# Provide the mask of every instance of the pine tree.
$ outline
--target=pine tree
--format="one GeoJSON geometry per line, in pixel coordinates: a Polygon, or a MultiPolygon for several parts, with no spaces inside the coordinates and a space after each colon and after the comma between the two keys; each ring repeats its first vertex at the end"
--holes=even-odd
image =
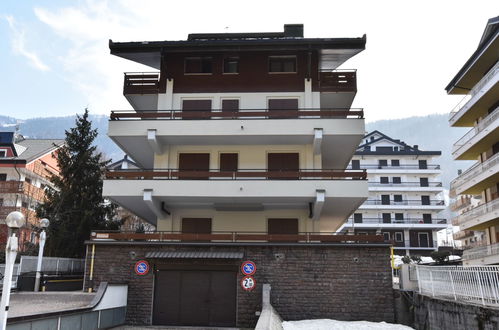
{"type": "Polygon", "coordinates": [[[47,234],[47,251],[49,255],[61,257],[83,257],[85,252],[84,241],[90,238],[91,229],[117,229],[116,222],[112,220],[114,216],[114,205],[104,200],[102,196],[102,189],[105,167],[109,161],[105,161],[102,154],[92,144],[98,133],[96,129],[92,129],[91,121],[88,120],[88,110],[81,116],[77,115],[75,126],[65,133],[66,137],[64,146],[59,149],[55,156],[60,171],[60,175],[53,175],[50,180],[56,189],[46,191],[46,201],[37,208],[38,216],[47,218],[51,221],[47,234]]]}

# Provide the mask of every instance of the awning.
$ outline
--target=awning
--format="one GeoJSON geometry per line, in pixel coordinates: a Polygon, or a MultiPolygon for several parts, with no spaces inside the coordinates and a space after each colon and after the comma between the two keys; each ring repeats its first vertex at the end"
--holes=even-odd
{"type": "Polygon", "coordinates": [[[147,258],[156,258],[181,259],[185,258],[202,259],[242,259],[244,255],[243,252],[223,252],[201,251],[158,251],[156,252],[147,252],[145,256],[147,258]]]}

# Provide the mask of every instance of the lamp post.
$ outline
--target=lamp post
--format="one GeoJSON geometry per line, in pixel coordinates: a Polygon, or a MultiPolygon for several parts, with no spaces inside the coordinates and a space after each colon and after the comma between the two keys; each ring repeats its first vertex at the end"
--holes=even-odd
{"type": "Polygon", "coordinates": [[[12,230],[12,234],[8,238],[5,252],[5,272],[3,282],[3,288],[0,306],[0,329],[5,329],[6,327],[9,305],[12,282],[12,277],[14,265],[18,249],[18,237],[16,236],[18,229],[24,225],[25,219],[24,215],[21,212],[15,211],[8,214],[5,221],[8,227],[12,230]]]}
{"type": "Polygon", "coordinates": [[[34,291],[37,292],[39,291],[40,283],[41,270],[42,262],[44,247],[46,239],[46,234],[45,229],[49,226],[50,222],[48,219],[44,218],[40,220],[40,227],[42,228],[42,232],[40,233],[39,240],[39,252],[37,262],[36,276],[35,280],[34,291]]]}

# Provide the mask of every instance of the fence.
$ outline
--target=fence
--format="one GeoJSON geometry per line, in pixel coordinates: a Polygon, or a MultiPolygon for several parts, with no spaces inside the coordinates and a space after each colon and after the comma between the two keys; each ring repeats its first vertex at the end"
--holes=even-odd
{"type": "MultiPolygon", "coordinates": [[[[17,289],[17,283],[19,271],[19,264],[14,264],[13,274],[12,279],[12,283],[11,288],[15,289],[16,287],[17,289]]],[[[0,264],[0,283],[3,283],[3,280],[5,272],[5,264],[0,264]]],[[[2,288],[0,285],[0,290],[1,292],[2,288]]]]}
{"type": "Polygon", "coordinates": [[[481,304],[487,306],[499,306],[499,266],[421,266],[417,265],[416,270],[420,294],[438,298],[451,299],[462,302],[481,304]]]}
{"type": "MultiPolygon", "coordinates": [[[[61,274],[65,274],[84,273],[84,259],[66,258],[47,257],[43,257],[42,266],[41,272],[57,275],[61,274]]],[[[18,274],[36,271],[37,261],[37,256],[22,256],[20,261],[18,274]]]]}

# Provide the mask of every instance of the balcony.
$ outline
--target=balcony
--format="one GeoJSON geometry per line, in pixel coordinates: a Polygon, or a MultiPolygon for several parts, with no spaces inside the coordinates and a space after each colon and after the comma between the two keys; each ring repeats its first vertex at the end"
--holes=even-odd
{"type": "Polygon", "coordinates": [[[309,243],[344,244],[387,244],[382,235],[366,235],[344,234],[320,232],[302,232],[295,235],[289,234],[270,234],[262,232],[219,232],[215,231],[209,234],[197,234],[167,231],[159,231],[142,233],[130,232],[106,231],[92,231],[90,240],[95,241],[108,241],[112,240],[119,241],[140,241],[145,243],[150,242],[154,244],[161,242],[167,244],[182,242],[197,242],[197,244],[211,244],[215,243],[219,244],[244,243],[284,243],[288,242],[305,244],[309,243]]]}
{"type": "Polygon", "coordinates": [[[499,138],[499,106],[490,114],[469,131],[454,144],[452,154],[455,160],[472,160],[477,158],[483,152],[492,147],[492,145],[496,143],[499,138]]]}
{"type": "Polygon", "coordinates": [[[488,109],[497,101],[497,96],[499,92],[499,84],[497,83],[499,79],[499,61],[482,78],[472,89],[467,96],[462,99],[454,109],[450,113],[449,121],[451,126],[473,126],[474,122],[477,118],[486,114],[488,109]]]}
{"type": "MultiPolygon", "coordinates": [[[[368,169],[370,173],[374,173],[383,174],[383,173],[390,174],[390,173],[397,174],[415,173],[422,174],[437,174],[441,173],[440,169],[440,165],[433,164],[429,164],[425,167],[417,164],[411,165],[410,164],[406,165],[393,166],[391,165],[367,164],[361,164],[359,169],[368,169]]],[[[347,169],[353,169],[350,164],[347,169]]]]}
{"type": "Polygon", "coordinates": [[[462,257],[464,265],[484,265],[499,264],[499,243],[494,244],[476,247],[469,249],[463,250],[463,255],[462,257]]]}
{"type": "Polygon", "coordinates": [[[22,207],[7,206],[3,206],[1,207],[0,208],[0,219],[4,220],[7,216],[10,213],[14,211],[18,211],[22,213],[25,216],[27,224],[32,224],[30,225],[38,226],[39,225],[37,216],[35,211],[22,207]]]}
{"type": "Polygon", "coordinates": [[[7,193],[13,193],[22,194],[26,196],[34,199],[38,201],[42,201],[45,196],[44,190],[24,181],[0,181],[0,194],[7,193]]]}
{"type": "Polygon", "coordinates": [[[108,133],[109,137],[144,168],[154,168],[154,152],[160,153],[166,145],[301,145],[314,144],[314,154],[321,154],[323,150],[328,150],[322,154],[323,166],[329,168],[345,168],[351,158],[352,154],[364,135],[365,129],[362,109],[307,109],[270,111],[266,109],[244,109],[237,112],[231,112],[218,110],[196,111],[180,111],[182,110],[137,112],[131,111],[112,111],[108,133]]]}
{"type": "Polygon", "coordinates": [[[159,72],[130,72],[124,74],[124,84],[123,93],[134,109],[157,109],[158,101],[158,93],[160,92],[159,85],[159,72]]]}
{"type": "Polygon", "coordinates": [[[462,240],[471,237],[473,237],[474,233],[473,231],[469,230],[461,230],[461,231],[454,233],[453,234],[453,239],[456,240],[462,240]]]}
{"type": "Polygon", "coordinates": [[[461,195],[456,198],[455,201],[450,204],[450,207],[451,211],[455,212],[463,208],[467,207],[471,205],[472,197],[473,196],[467,195],[461,195]]]}
{"type": "Polygon", "coordinates": [[[325,107],[350,107],[357,92],[356,70],[335,70],[331,71],[319,71],[319,88],[321,105],[325,107]]]}
{"type": "Polygon", "coordinates": [[[349,218],[348,222],[343,226],[347,228],[353,227],[358,228],[404,228],[411,229],[415,228],[424,229],[443,228],[447,227],[447,219],[437,218],[429,220],[425,220],[422,218],[415,218],[395,219],[385,220],[381,218],[365,218],[363,217],[361,221],[354,221],[353,218],[349,218]]]}
{"type": "Polygon", "coordinates": [[[499,180],[499,153],[493,156],[482,163],[475,164],[451,182],[451,190],[456,194],[478,194],[488,187],[495,185],[499,180]]]}
{"type": "Polygon", "coordinates": [[[363,203],[359,209],[395,209],[393,210],[402,209],[441,210],[445,209],[445,201],[441,200],[431,200],[427,202],[424,202],[420,200],[412,200],[392,201],[386,202],[388,201],[368,199],[363,203]]]}
{"type": "Polygon", "coordinates": [[[387,183],[375,182],[369,181],[369,191],[408,191],[406,192],[414,191],[424,191],[437,192],[437,193],[442,191],[442,182],[429,182],[426,184],[419,182],[411,182],[391,183],[387,183]]]}
{"type": "Polygon", "coordinates": [[[453,225],[459,226],[461,230],[482,230],[490,226],[499,224],[499,197],[489,202],[482,204],[452,219],[453,225]]]}
{"type": "Polygon", "coordinates": [[[164,170],[143,170],[111,171],[107,172],[107,180],[104,181],[103,194],[143,218],[152,223],[168,209],[189,208],[197,208],[224,211],[261,211],[269,209],[300,209],[309,210],[312,219],[318,219],[324,216],[339,226],[367,197],[366,172],[352,172],[325,170],[274,171],[260,170],[220,171],[216,170],[206,171],[180,171],[172,169],[164,170]]]}

